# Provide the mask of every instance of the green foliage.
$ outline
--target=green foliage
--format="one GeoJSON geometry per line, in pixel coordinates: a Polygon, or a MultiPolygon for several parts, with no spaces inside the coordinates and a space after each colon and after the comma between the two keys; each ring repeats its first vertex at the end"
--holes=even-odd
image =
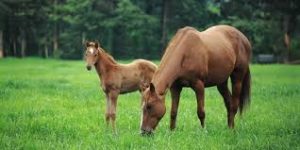
{"type": "Polygon", "coordinates": [[[228,24],[233,26],[241,30],[248,37],[252,44],[253,51],[253,55],[261,54],[265,53],[270,54],[280,55],[280,50],[284,49],[283,41],[283,37],[281,32],[277,32],[273,30],[276,28],[280,28],[276,22],[272,21],[268,21],[261,19],[255,19],[257,20],[251,22],[247,19],[242,19],[236,16],[231,16],[233,17],[228,17],[228,19],[224,21],[220,22],[223,24],[228,24]],[[273,37],[278,37],[276,38],[271,38],[273,37]]]}
{"type": "Polygon", "coordinates": [[[113,134],[110,127],[106,127],[104,116],[106,102],[105,97],[99,86],[99,79],[94,70],[90,72],[86,71],[83,61],[71,61],[47,60],[28,58],[22,60],[9,58],[0,61],[0,148],[5,149],[298,149],[300,145],[299,109],[300,89],[299,82],[300,70],[299,66],[279,65],[251,65],[252,79],[252,101],[251,105],[241,118],[237,114],[235,130],[228,130],[226,123],[226,112],[222,98],[215,88],[207,88],[205,92],[206,129],[200,128],[200,123],[197,117],[195,95],[191,89],[183,89],[178,114],[177,128],[173,132],[169,130],[170,108],[170,95],[166,97],[167,112],[158,127],[153,137],[143,137],[139,135],[140,112],[140,94],[137,92],[119,96],[117,111],[117,134],[113,134]]]}
{"type": "Polygon", "coordinates": [[[139,57],[145,57],[151,57],[146,55],[149,52],[145,52],[145,45],[150,45],[152,44],[157,46],[149,50],[156,50],[156,53],[159,47],[157,47],[159,40],[151,37],[153,33],[155,37],[155,31],[159,26],[159,19],[153,16],[148,15],[144,13],[141,9],[136,6],[129,0],[122,0],[117,4],[117,8],[115,10],[115,19],[116,25],[115,29],[124,34],[116,37],[120,43],[124,44],[125,50],[120,50],[116,55],[124,55],[126,59],[126,54],[132,58],[139,57]]]}
{"type": "Polygon", "coordinates": [[[254,56],[263,53],[274,54],[283,58],[287,50],[283,42],[284,33],[289,32],[291,39],[291,53],[292,59],[298,59],[299,50],[295,45],[300,32],[296,25],[299,23],[300,6],[298,1],[294,0],[281,1],[277,0],[273,1],[261,0],[206,0],[202,1],[192,0],[179,1],[155,0],[150,1],[130,0],[51,0],[47,1],[39,0],[2,0],[0,3],[0,29],[3,30],[4,38],[4,48],[6,56],[19,55],[21,46],[21,39],[26,39],[26,50],[27,55],[34,55],[43,56],[45,50],[49,48],[49,55],[55,57],[70,59],[81,59],[84,40],[99,40],[103,48],[117,58],[160,58],[166,46],[166,41],[169,41],[179,28],[186,26],[193,26],[201,31],[211,26],[218,24],[228,24],[236,27],[242,31],[250,39],[253,46],[254,56]],[[54,50],[56,41],[57,41],[58,51],[54,50]],[[285,18],[291,18],[285,23],[285,18]]]}

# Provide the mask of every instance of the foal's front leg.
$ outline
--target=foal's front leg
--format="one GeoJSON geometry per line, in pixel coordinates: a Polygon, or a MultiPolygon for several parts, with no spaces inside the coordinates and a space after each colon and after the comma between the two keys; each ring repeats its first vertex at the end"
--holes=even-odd
{"type": "Polygon", "coordinates": [[[204,84],[201,80],[197,80],[193,87],[193,88],[196,94],[197,102],[197,113],[199,120],[200,118],[201,125],[204,129],[205,112],[204,107],[204,84]]]}
{"type": "Polygon", "coordinates": [[[108,127],[110,120],[110,108],[111,102],[109,98],[109,94],[107,92],[106,95],[106,111],[105,116],[107,127],[108,127]]]}
{"type": "Polygon", "coordinates": [[[116,111],[117,104],[117,100],[119,93],[119,91],[117,90],[112,90],[108,93],[108,97],[110,102],[109,114],[108,112],[109,115],[108,115],[111,121],[113,130],[114,132],[116,131],[115,128],[116,111]]]}

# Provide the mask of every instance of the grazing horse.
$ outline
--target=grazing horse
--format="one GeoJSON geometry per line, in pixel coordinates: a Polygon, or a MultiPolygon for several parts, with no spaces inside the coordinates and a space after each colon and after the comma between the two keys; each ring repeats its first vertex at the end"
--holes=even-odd
{"type": "Polygon", "coordinates": [[[175,128],[177,113],[181,91],[183,87],[191,87],[195,93],[197,101],[197,114],[202,127],[204,127],[205,112],[204,109],[204,91],[205,87],[217,86],[218,91],[222,95],[227,110],[228,118],[228,124],[229,128],[234,128],[234,118],[238,110],[242,113],[244,106],[250,102],[250,75],[249,64],[251,57],[251,45],[247,38],[239,31],[233,27],[225,25],[220,25],[209,28],[201,33],[194,28],[189,27],[180,28],[170,42],[162,58],[160,65],[155,73],[149,86],[143,93],[143,98],[142,110],[143,114],[141,122],[141,134],[150,134],[154,130],[165,113],[166,109],[165,104],[165,96],[168,88],[170,88],[171,96],[172,100],[170,128],[171,130],[175,128]],[[232,95],[226,84],[230,76],[232,87],[232,95]]]}
{"type": "Polygon", "coordinates": [[[102,89],[106,96],[106,122],[108,126],[111,120],[113,130],[115,131],[115,127],[116,109],[118,95],[139,90],[141,91],[143,86],[144,82],[150,82],[154,73],[157,68],[155,64],[149,61],[141,59],[136,60],[129,64],[119,64],[114,60],[112,56],[111,56],[103,50],[98,42],[86,42],[86,48],[85,57],[87,65],[86,66],[87,70],[91,70],[92,66],[94,66],[99,76],[101,84],[102,89]]]}

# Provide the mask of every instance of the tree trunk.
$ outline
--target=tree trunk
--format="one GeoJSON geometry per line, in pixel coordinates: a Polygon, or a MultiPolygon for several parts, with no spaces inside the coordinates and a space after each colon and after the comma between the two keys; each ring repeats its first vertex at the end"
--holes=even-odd
{"type": "Polygon", "coordinates": [[[167,26],[169,18],[169,12],[170,8],[171,0],[163,0],[162,14],[161,25],[161,34],[162,32],[161,39],[161,46],[162,52],[166,46],[167,40],[167,34],[168,34],[167,30],[167,26]]]}
{"type": "Polygon", "coordinates": [[[290,36],[286,31],[284,34],[284,43],[286,48],[286,52],[284,60],[284,63],[288,63],[290,59],[290,36]]]}
{"type": "Polygon", "coordinates": [[[285,62],[283,63],[289,63],[291,60],[291,53],[290,46],[292,39],[292,37],[291,36],[295,29],[296,23],[297,15],[293,14],[285,14],[283,18],[283,24],[284,40],[284,44],[286,49],[283,55],[284,57],[283,61],[285,62]]]}
{"type": "Polygon", "coordinates": [[[16,58],[17,56],[17,46],[16,39],[14,39],[13,42],[13,54],[16,58]]]}
{"type": "Polygon", "coordinates": [[[82,45],[84,45],[86,41],[86,32],[82,32],[82,37],[81,35],[82,39],[82,45]]]}
{"type": "Polygon", "coordinates": [[[21,32],[21,56],[22,58],[25,57],[26,53],[25,55],[26,49],[26,40],[25,31],[21,29],[20,34],[21,32]]]}
{"type": "Polygon", "coordinates": [[[283,25],[284,39],[284,44],[286,49],[284,53],[283,54],[283,59],[284,63],[288,63],[289,61],[289,50],[290,42],[289,29],[290,15],[284,15],[283,21],[283,25]]]}
{"type": "MultiPolygon", "coordinates": [[[[58,44],[58,24],[56,20],[54,24],[53,35],[53,55],[56,59],[57,58],[59,57],[58,44]]],[[[57,0],[54,0],[54,6],[58,5],[57,4],[57,0]]],[[[55,16],[57,12],[56,13],[56,8],[54,11],[55,16]]]]}
{"type": "Polygon", "coordinates": [[[58,32],[57,34],[58,30],[57,24],[56,22],[54,26],[53,37],[53,55],[56,59],[57,58],[59,57],[58,46],[58,32]]]}
{"type": "Polygon", "coordinates": [[[49,54],[48,49],[48,44],[44,44],[44,53],[46,59],[47,57],[48,59],[49,55],[48,52],[49,54]]]}
{"type": "MultiPolygon", "coordinates": [[[[81,45],[84,49],[85,48],[86,38],[86,32],[82,32],[81,39],[81,43],[82,41],[81,45]]],[[[82,52],[81,52],[83,60],[84,58],[84,53],[82,52]]]]}
{"type": "Polygon", "coordinates": [[[3,52],[4,51],[3,48],[4,47],[3,44],[3,32],[4,31],[0,30],[0,58],[3,58],[4,57],[3,52]]]}
{"type": "Polygon", "coordinates": [[[108,41],[108,50],[113,56],[113,52],[114,46],[113,48],[114,40],[114,31],[113,27],[110,27],[108,30],[108,39],[107,37],[108,41]]]}

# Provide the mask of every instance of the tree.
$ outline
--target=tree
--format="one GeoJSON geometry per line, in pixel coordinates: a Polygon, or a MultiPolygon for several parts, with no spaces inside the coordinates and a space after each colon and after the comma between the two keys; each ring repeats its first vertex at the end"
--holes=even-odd
{"type": "Polygon", "coordinates": [[[41,56],[46,58],[51,57],[67,59],[82,59],[83,42],[87,40],[98,40],[103,48],[115,57],[120,58],[160,58],[161,55],[167,43],[179,28],[186,26],[193,26],[201,31],[212,25],[221,24],[228,24],[236,27],[242,31],[252,42],[254,55],[262,53],[271,53],[283,58],[287,61],[300,57],[300,52],[296,50],[300,48],[300,42],[294,39],[300,37],[300,30],[296,27],[299,20],[299,13],[300,1],[296,0],[291,0],[283,1],[277,0],[273,1],[267,0],[205,0],[201,1],[195,0],[176,1],[168,0],[154,0],[150,1],[132,0],[50,0],[46,1],[42,0],[1,0],[0,5],[0,58],[3,54],[6,56],[41,56]]]}
{"type": "Polygon", "coordinates": [[[170,10],[171,6],[170,7],[171,3],[172,0],[163,0],[162,12],[161,23],[161,34],[162,32],[161,39],[161,47],[162,49],[166,47],[167,39],[167,33],[168,35],[167,29],[167,25],[168,23],[170,10]]]}

